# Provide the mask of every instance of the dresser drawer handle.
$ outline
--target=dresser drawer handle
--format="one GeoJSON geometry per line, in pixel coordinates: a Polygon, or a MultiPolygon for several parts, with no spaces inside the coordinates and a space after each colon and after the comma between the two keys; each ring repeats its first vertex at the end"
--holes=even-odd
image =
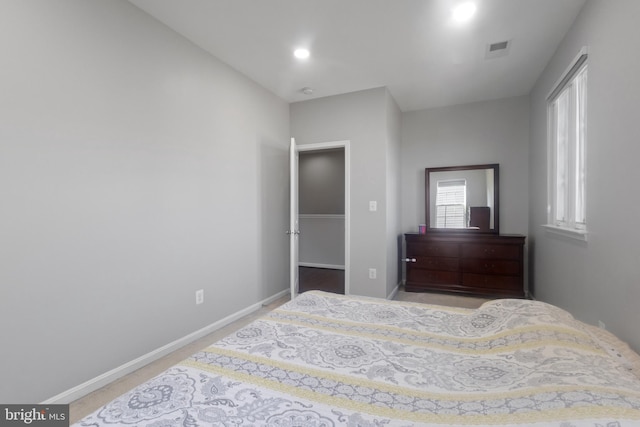
{"type": "Polygon", "coordinates": [[[407,262],[417,263],[415,262],[417,262],[416,258],[406,258],[401,261],[407,262]]]}

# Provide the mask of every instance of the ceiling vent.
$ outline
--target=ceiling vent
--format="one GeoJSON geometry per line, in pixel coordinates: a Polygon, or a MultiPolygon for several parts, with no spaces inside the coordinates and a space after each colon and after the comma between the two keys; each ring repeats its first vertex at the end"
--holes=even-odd
{"type": "Polygon", "coordinates": [[[511,40],[502,41],[488,44],[486,44],[485,59],[491,59],[507,55],[509,51],[511,44],[511,40]]]}

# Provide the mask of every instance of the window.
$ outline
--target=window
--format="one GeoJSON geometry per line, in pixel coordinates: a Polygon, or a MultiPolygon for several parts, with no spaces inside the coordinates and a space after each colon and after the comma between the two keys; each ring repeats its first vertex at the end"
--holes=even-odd
{"type": "Polygon", "coordinates": [[[575,237],[586,239],[586,196],[585,177],[587,85],[587,52],[584,48],[548,97],[548,130],[549,148],[548,169],[549,173],[548,204],[548,228],[557,229],[575,237]]]}
{"type": "Polygon", "coordinates": [[[466,180],[462,179],[444,180],[437,182],[436,211],[436,228],[464,228],[466,223],[465,213],[466,211],[466,180]]]}

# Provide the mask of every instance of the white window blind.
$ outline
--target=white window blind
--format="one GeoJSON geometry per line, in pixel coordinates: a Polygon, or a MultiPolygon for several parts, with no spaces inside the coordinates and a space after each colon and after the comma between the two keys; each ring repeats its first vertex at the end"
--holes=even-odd
{"type": "Polygon", "coordinates": [[[466,180],[462,179],[444,180],[437,182],[436,209],[436,228],[464,228],[466,223],[466,180]]]}
{"type": "Polygon", "coordinates": [[[585,63],[584,69],[576,76],[575,83],[576,108],[576,130],[577,134],[576,139],[575,158],[575,162],[577,166],[575,172],[576,192],[574,200],[575,204],[575,221],[578,228],[586,228],[586,207],[585,203],[586,191],[585,185],[586,181],[586,111],[587,85],[587,68],[585,63]]]}
{"type": "Polygon", "coordinates": [[[566,222],[566,208],[567,186],[569,155],[569,91],[563,91],[555,102],[556,120],[556,174],[556,194],[555,201],[556,205],[555,214],[555,223],[560,224],[566,222]]]}
{"type": "Polygon", "coordinates": [[[587,77],[588,73],[586,48],[577,58],[548,97],[549,157],[549,211],[548,226],[582,232],[586,231],[586,139],[587,77]]]}

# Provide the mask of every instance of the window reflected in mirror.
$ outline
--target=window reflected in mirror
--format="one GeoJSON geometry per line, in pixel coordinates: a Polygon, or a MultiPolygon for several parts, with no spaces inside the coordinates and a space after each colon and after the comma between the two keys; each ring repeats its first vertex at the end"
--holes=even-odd
{"type": "Polygon", "coordinates": [[[498,164],[490,164],[436,168],[426,168],[425,173],[425,184],[426,217],[427,231],[436,231],[490,233],[498,233],[498,164]]]}
{"type": "Polygon", "coordinates": [[[436,202],[436,212],[435,223],[437,228],[465,228],[467,224],[465,210],[466,212],[466,179],[445,179],[437,181],[436,185],[437,189],[436,202]]]}

